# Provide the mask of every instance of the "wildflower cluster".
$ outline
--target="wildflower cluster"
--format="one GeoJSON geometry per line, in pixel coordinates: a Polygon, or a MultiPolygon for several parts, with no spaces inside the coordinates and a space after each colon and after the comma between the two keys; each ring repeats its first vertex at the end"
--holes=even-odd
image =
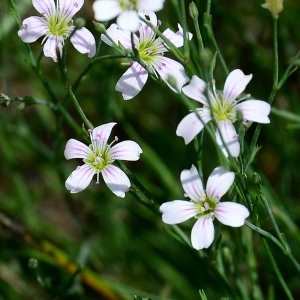
{"type": "MultiPolygon", "coordinates": [[[[185,30],[178,23],[178,31],[174,32],[169,28],[158,35],[159,29],[162,24],[155,13],[163,8],[164,0],[151,1],[137,0],[97,0],[92,4],[96,21],[107,21],[117,17],[117,23],[111,24],[101,36],[101,40],[107,45],[115,48],[130,60],[130,66],[116,84],[115,88],[127,100],[134,98],[143,88],[150,74],[156,80],[161,80],[174,92],[200,102],[203,106],[192,111],[179,122],[176,132],[188,145],[211,121],[215,134],[215,142],[224,155],[223,165],[215,167],[208,179],[206,189],[203,188],[203,183],[194,164],[190,170],[183,170],[180,177],[183,188],[190,201],[176,200],[164,203],[160,207],[163,222],[170,224],[177,224],[192,218],[197,220],[192,230],[191,237],[192,246],[197,250],[210,247],[214,239],[214,217],[226,226],[241,227],[249,215],[249,210],[243,205],[233,201],[220,202],[221,198],[231,189],[235,180],[235,173],[230,170],[229,158],[238,159],[241,154],[240,139],[234,124],[241,117],[243,126],[249,126],[250,122],[269,123],[270,105],[265,101],[253,99],[250,95],[243,94],[253,75],[246,75],[239,69],[232,70],[226,79],[223,91],[217,89],[214,80],[206,82],[196,74],[187,74],[183,64],[175,59],[165,57],[165,53],[174,51],[191,41],[193,35],[185,30]]],[[[96,183],[100,183],[100,174],[110,190],[118,197],[124,197],[131,185],[130,180],[124,171],[113,164],[117,160],[137,161],[143,151],[135,141],[125,141],[115,144],[117,137],[109,144],[108,140],[112,129],[116,123],[112,122],[88,130],[91,142],[89,146],[71,138],[66,145],[64,154],[66,159],[80,158],[85,163],[74,170],[66,181],[65,186],[72,193],[82,192],[89,184],[95,174],[97,178],[96,183]]],[[[25,43],[31,43],[44,36],[42,41],[45,56],[50,57],[57,63],[58,55],[62,55],[65,39],[69,37],[71,42],[78,51],[86,54],[92,59],[96,53],[96,42],[91,32],[84,27],[75,28],[72,18],[84,4],[84,0],[33,0],[33,5],[42,17],[30,17],[24,20],[18,34],[25,43]]]]}

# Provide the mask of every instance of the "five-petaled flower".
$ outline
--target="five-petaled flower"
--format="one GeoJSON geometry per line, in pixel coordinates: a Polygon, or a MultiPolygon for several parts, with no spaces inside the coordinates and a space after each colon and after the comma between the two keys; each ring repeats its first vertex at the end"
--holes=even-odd
{"type": "Polygon", "coordinates": [[[234,69],[228,76],[225,82],[224,91],[221,93],[216,91],[214,83],[212,89],[207,89],[209,101],[204,94],[206,87],[206,83],[195,75],[191,79],[190,83],[182,88],[182,92],[189,97],[203,104],[203,108],[196,109],[197,113],[193,112],[184,117],[177,127],[176,134],[183,137],[186,144],[190,143],[193,139],[203,128],[205,123],[209,122],[214,118],[218,127],[216,130],[216,139],[224,154],[228,155],[227,151],[223,144],[222,137],[230,153],[234,157],[239,156],[240,150],[240,145],[238,139],[238,135],[233,125],[237,118],[238,111],[242,112],[243,122],[252,121],[260,123],[270,123],[268,116],[271,108],[269,104],[264,101],[251,99],[241,102],[244,98],[236,99],[244,90],[249,82],[252,78],[252,74],[246,76],[240,69],[234,69]]]}
{"type": "MultiPolygon", "coordinates": [[[[164,52],[168,52],[169,48],[165,44],[161,38],[156,38],[155,32],[146,24],[140,21],[139,26],[139,37],[134,34],[133,39],[134,46],[138,52],[140,61],[144,64],[151,73],[158,78],[160,77],[172,90],[176,92],[181,89],[183,85],[189,81],[189,79],[186,75],[183,66],[175,60],[164,57],[164,52]],[[175,79],[176,87],[174,88],[168,81],[171,76],[175,79]]],[[[137,61],[132,63],[131,67],[124,73],[116,85],[116,90],[122,93],[123,98],[127,100],[131,99],[139,93],[147,81],[148,75],[148,71],[140,64],[137,61]]],[[[125,49],[133,50],[132,49],[131,31],[123,31],[117,24],[113,24],[107,29],[107,33],[110,37],[117,45],[121,43],[125,49]]],[[[179,31],[175,33],[169,29],[164,31],[163,35],[177,47],[181,47],[184,41],[182,28],[179,24],[179,31]]],[[[160,22],[159,22],[156,17],[155,13],[148,13],[140,12],[141,16],[145,19],[147,18],[156,28],[160,22]]],[[[101,37],[104,42],[111,46],[114,44],[102,33],[101,37]]],[[[188,38],[192,39],[192,34],[188,33],[188,38]]]]}
{"type": "Polygon", "coordinates": [[[97,177],[97,184],[99,184],[99,174],[101,173],[105,182],[110,190],[116,195],[120,197],[125,197],[125,194],[131,185],[128,177],[122,170],[112,164],[116,160],[120,160],[135,161],[139,159],[142,150],[136,142],[132,141],[124,141],[112,146],[112,145],[117,139],[116,137],[113,142],[109,144],[107,142],[113,127],[116,123],[112,122],[97,127],[90,131],[91,144],[89,147],[77,140],[71,139],[67,142],[64,154],[66,159],[79,158],[83,158],[84,164],[71,173],[65,184],[67,189],[74,193],[84,190],[89,184],[96,173],[97,177]]]}
{"type": "Polygon", "coordinates": [[[177,224],[185,221],[193,217],[197,219],[192,229],[191,236],[192,246],[198,250],[209,247],[212,243],[214,239],[214,227],[213,223],[214,217],[224,224],[233,227],[238,227],[242,226],[249,215],[248,209],[243,205],[233,202],[220,202],[220,198],[229,190],[234,181],[235,174],[221,167],[215,168],[209,177],[205,191],[196,168],[193,164],[190,170],[183,170],[181,174],[181,180],[185,193],[191,200],[190,202],[182,200],[176,200],[164,203],[160,207],[163,222],[169,224],[177,224]]]}
{"type": "Polygon", "coordinates": [[[107,21],[117,17],[116,23],[124,30],[128,30],[134,32],[138,30],[139,20],[138,10],[157,12],[163,8],[164,0],[109,0],[96,0],[93,4],[93,8],[95,15],[95,19],[98,21],[107,21]]]}
{"type": "Polygon", "coordinates": [[[71,18],[73,17],[75,13],[79,11],[85,0],[57,0],[57,4],[52,0],[32,0],[33,5],[38,12],[43,16],[41,17],[33,16],[24,20],[18,34],[24,43],[30,43],[34,42],[40,37],[45,35],[43,41],[44,45],[43,49],[46,57],[51,57],[56,63],[57,59],[57,52],[62,54],[62,48],[64,44],[64,40],[71,35],[71,42],[77,50],[81,53],[87,54],[89,57],[93,57],[96,52],[95,40],[91,32],[84,27],[76,30],[71,18]]]}

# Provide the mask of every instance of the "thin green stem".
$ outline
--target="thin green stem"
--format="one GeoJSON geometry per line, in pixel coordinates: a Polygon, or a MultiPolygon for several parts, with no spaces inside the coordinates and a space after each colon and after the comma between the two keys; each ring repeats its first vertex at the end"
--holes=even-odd
{"type": "Polygon", "coordinates": [[[93,129],[94,127],[90,121],[88,120],[81,107],[77,99],[72,90],[72,88],[70,85],[67,89],[72,100],[74,105],[86,126],[90,129],[93,129]]]}

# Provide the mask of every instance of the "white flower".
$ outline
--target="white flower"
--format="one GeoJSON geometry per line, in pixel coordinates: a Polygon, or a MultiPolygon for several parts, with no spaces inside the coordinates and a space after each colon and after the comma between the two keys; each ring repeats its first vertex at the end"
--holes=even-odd
{"type": "Polygon", "coordinates": [[[228,155],[222,141],[220,136],[220,132],[232,156],[237,157],[240,152],[240,146],[237,134],[233,124],[237,119],[237,113],[239,110],[242,114],[244,122],[248,121],[252,121],[260,123],[270,123],[268,116],[271,108],[267,102],[251,99],[239,102],[245,98],[236,99],[242,93],[251,79],[252,75],[245,75],[240,69],[234,69],[228,76],[226,80],[223,93],[217,92],[214,85],[212,90],[208,89],[209,102],[204,93],[206,86],[205,82],[196,76],[193,76],[189,84],[182,88],[182,92],[189,97],[203,104],[203,108],[196,109],[202,121],[198,118],[195,112],[188,114],[179,124],[176,131],[176,134],[183,137],[186,144],[190,143],[193,139],[203,128],[204,124],[212,120],[212,114],[218,126],[216,137],[218,143],[221,147],[225,155],[228,155]]]}
{"type": "MultiPolygon", "coordinates": [[[[134,44],[139,54],[140,59],[151,71],[154,76],[159,77],[174,91],[181,90],[182,86],[190,80],[186,75],[183,66],[174,60],[164,57],[164,53],[169,50],[161,38],[156,38],[156,34],[149,26],[142,22],[139,22],[139,37],[134,34],[133,37],[134,44]],[[171,75],[174,78],[176,83],[176,89],[167,81],[171,75]]],[[[133,62],[130,68],[125,72],[116,85],[116,90],[122,92],[123,99],[127,100],[131,99],[139,93],[147,81],[148,75],[148,71],[137,62],[133,62]]],[[[120,43],[127,49],[132,49],[131,35],[131,31],[123,31],[117,24],[113,24],[107,29],[107,33],[117,45],[120,43]]],[[[169,29],[165,30],[162,34],[177,47],[183,46],[184,39],[183,36],[183,30],[179,24],[179,31],[175,33],[169,29]]],[[[145,13],[140,12],[143,18],[148,19],[154,26],[158,27],[158,21],[155,13],[148,13],[146,17],[145,13]]],[[[104,35],[102,33],[101,38],[108,45],[113,46],[112,42],[104,35]]],[[[191,39],[192,35],[188,33],[188,38],[191,39]]]]}
{"type": "Polygon", "coordinates": [[[203,188],[202,182],[196,168],[193,164],[191,169],[182,171],[181,176],[181,180],[185,193],[191,200],[190,202],[182,200],[176,200],[164,203],[160,207],[163,222],[167,224],[177,224],[185,221],[193,217],[197,219],[192,229],[191,236],[192,246],[198,250],[209,247],[212,243],[214,239],[214,227],[213,223],[214,217],[224,224],[233,227],[239,227],[243,225],[245,220],[249,215],[248,209],[243,205],[233,202],[219,202],[220,198],[226,193],[233,183],[235,177],[233,172],[230,172],[222,167],[215,168],[209,177],[207,182],[206,191],[203,188]]]}
{"type": "Polygon", "coordinates": [[[156,12],[162,9],[165,0],[110,0],[96,0],[93,4],[93,8],[95,15],[95,19],[98,21],[107,21],[117,17],[117,24],[124,30],[128,30],[134,32],[138,30],[139,22],[139,17],[138,12],[139,10],[156,12]]]}
{"type": "Polygon", "coordinates": [[[72,34],[71,38],[71,42],[77,50],[81,53],[87,54],[89,57],[93,57],[96,52],[95,40],[91,32],[84,27],[73,32],[75,27],[71,18],[73,17],[75,13],[79,11],[85,0],[57,0],[57,4],[52,0],[32,0],[33,5],[38,12],[43,16],[41,17],[33,16],[24,20],[18,34],[24,43],[33,43],[44,34],[45,36],[42,42],[44,45],[43,49],[46,57],[51,57],[56,63],[57,59],[57,51],[61,54],[64,43],[64,39],[68,37],[72,34]]]}
{"type": "Polygon", "coordinates": [[[79,158],[83,158],[84,164],[71,173],[65,184],[67,189],[74,193],[84,190],[89,184],[96,173],[97,177],[97,184],[99,184],[99,174],[101,173],[105,182],[110,190],[116,195],[120,197],[125,197],[125,194],[131,185],[127,176],[121,169],[111,164],[116,160],[120,160],[135,161],[139,159],[142,150],[136,142],[130,141],[124,141],[112,146],[112,144],[117,140],[117,136],[112,143],[108,144],[107,142],[112,129],[115,124],[117,124],[112,122],[97,127],[90,131],[91,144],[89,147],[82,143],[74,139],[70,139],[67,143],[64,153],[66,159],[79,158]]]}

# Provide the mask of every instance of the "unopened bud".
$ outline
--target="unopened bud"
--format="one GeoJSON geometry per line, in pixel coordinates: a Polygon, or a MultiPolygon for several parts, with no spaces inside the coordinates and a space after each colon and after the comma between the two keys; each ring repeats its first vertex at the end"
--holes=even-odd
{"type": "Polygon", "coordinates": [[[193,2],[192,1],[189,5],[189,13],[192,19],[198,19],[198,15],[199,15],[197,7],[195,3],[193,2]]]}
{"type": "Polygon", "coordinates": [[[213,58],[213,54],[211,50],[207,48],[204,48],[204,49],[200,51],[200,53],[199,57],[201,66],[205,67],[203,68],[208,68],[211,64],[213,58]]]}
{"type": "Polygon", "coordinates": [[[265,0],[265,4],[264,4],[261,6],[267,9],[271,12],[272,16],[277,19],[279,14],[283,9],[283,0],[265,0]]]}
{"type": "Polygon", "coordinates": [[[76,20],[75,18],[74,24],[77,29],[79,29],[85,26],[85,20],[82,18],[77,18],[76,20]]]}
{"type": "Polygon", "coordinates": [[[29,268],[34,269],[38,267],[38,260],[34,258],[30,258],[28,262],[28,264],[29,268]]]}
{"type": "Polygon", "coordinates": [[[252,179],[255,184],[260,184],[261,183],[261,179],[260,175],[256,172],[254,172],[252,176],[252,179]]]}
{"type": "Polygon", "coordinates": [[[97,31],[101,33],[106,33],[106,29],[104,25],[101,23],[93,21],[94,26],[97,31]]]}

